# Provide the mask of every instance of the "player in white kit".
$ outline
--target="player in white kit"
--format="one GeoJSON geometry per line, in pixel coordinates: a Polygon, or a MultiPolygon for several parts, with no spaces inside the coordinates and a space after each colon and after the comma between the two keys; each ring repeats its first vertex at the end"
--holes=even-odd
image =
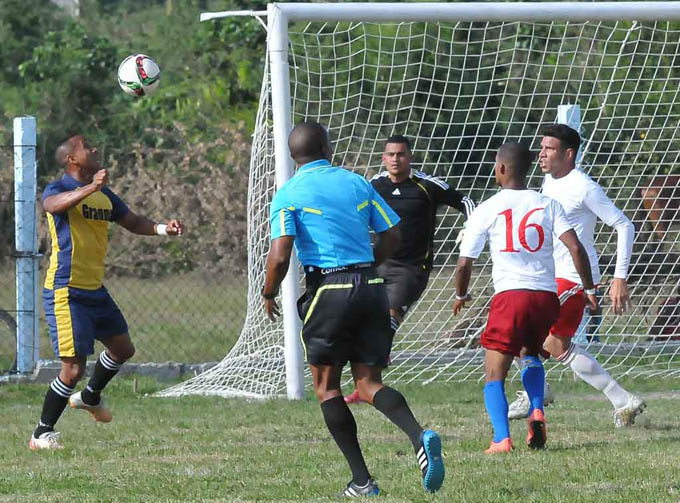
{"type": "MultiPolygon", "coordinates": [[[[542,449],[546,440],[545,419],[543,411],[544,371],[541,361],[538,357],[549,329],[559,316],[559,305],[553,257],[553,236],[557,237],[565,246],[581,274],[579,280],[590,288],[594,288],[586,251],[579,241],[559,203],[537,192],[527,189],[525,179],[531,165],[531,154],[527,146],[517,143],[506,143],[499,149],[494,167],[496,180],[503,190],[478,206],[469,218],[461,246],[456,276],[457,295],[453,308],[454,314],[458,314],[470,298],[468,289],[474,260],[478,258],[488,241],[493,265],[492,275],[495,293],[491,303],[487,324],[480,341],[485,350],[485,365],[486,383],[484,389],[485,403],[494,431],[494,438],[486,453],[509,452],[512,448],[507,415],[508,405],[504,390],[504,381],[513,359],[522,353],[522,382],[530,400],[529,431],[526,441],[530,448],[542,449]]],[[[598,309],[595,295],[588,295],[589,305],[594,309],[598,309]]]]}
{"type": "MultiPolygon", "coordinates": [[[[558,201],[564,209],[570,222],[588,254],[595,285],[601,282],[598,257],[594,244],[594,229],[598,218],[617,231],[617,256],[616,267],[609,294],[615,314],[623,314],[631,306],[626,279],[632,251],[634,235],[634,226],[605,194],[602,188],[580,169],[576,169],[575,162],[581,139],[577,131],[563,124],[554,124],[544,128],[539,159],[539,164],[545,176],[542,193],[558,201]]],[[[584,288],[567,249],[558,242],[554,250],[555,268],[561,308],[559,318],[551,329],[543,347],[560,362],[571,367],[580,378],[606,395],[614,407],[615,427],[630,426],[646,406],[643,400],[623,389],[599,363],[596,359],[582,348],[571,341],[581,321],[585,307],[584,294],[596,292],[584,288]]],[[[519,398],[510,406],[509,415],[511,419],[525,417],[529,411],[526,397],[521,393],[519,398]]]]}

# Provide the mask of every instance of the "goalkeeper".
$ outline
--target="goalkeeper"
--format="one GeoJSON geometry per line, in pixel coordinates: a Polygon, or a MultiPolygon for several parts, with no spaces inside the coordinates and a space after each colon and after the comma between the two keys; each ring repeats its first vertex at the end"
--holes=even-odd
{"type": "Polygon", "coordinates": [[[306,274],[306,292],[298,301],[298,313],[303,322],[301,336],[312,375],[314,388],[327,427],[346,459],[352,472],[352,479],[342,494],[349,497],[377,495],[381,492],[369,473],[358,442],[356,421],[342,396],[340,384],[342,369],[348,361],[362,400],[370,403],[407,434],[413,446],[421,469],[425,491],[436,492],[443,484],[444,470],[439,436],[434,431],[424,430],[415,419],[403,395],[382,383],[382,369],[387,365],[393,334],[389,320],[388,302],[383,280],[375,269],[399,243],[400,235],[395,226],[400,219],[364,178],[330,164],[332,150],[326,130],[317,122],[302,122],[295,127],[289,137],[290,152],[298,167],[297,173],[273,197],[270,215],[272,241],[266,264],[266,280],[262,292],[266,313],[273,321],[279,312],[275,299],[281,283],[288,270],[293,244],[306,274]],[[376,248],[371,248],[369,228],[378,233],[376,248]]]}
{"type": "MultiPolygon", "coordinates": [[[[392,329],[396,332],[402,322],[407,311],[420,297],[426,288],[433,263],[433,242],[436,229],[436,213],[439,206],[447,205],[455,208],[467,217],[471,214],[475,206],[470,198],[461,194],[443,181],[411,167],[412,157],[409,138],[401,135],[393,135],[385,141],[382,159],[385,170],[373,177],[370,182],[376,190],[399,216],[401,220],[400,228],[403,236],[408,236],[387,260],[379,266],[378,271],[385,281],[390,308],[390,320],[392,329]]],[[[359,394],[356,390],[344,399],[349,403],[361,402],[359,394]]]]}

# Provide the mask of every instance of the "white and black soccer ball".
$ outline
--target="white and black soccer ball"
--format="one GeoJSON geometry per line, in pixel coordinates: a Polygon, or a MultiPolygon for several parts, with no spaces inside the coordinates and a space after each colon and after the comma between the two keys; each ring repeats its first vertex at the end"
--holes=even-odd
{"type": "Polygon", "coordinates": [[[127,57],[123,60],[118,69],[118,82],[122,90],[126,93],[135,96],[147,96],[156,91],[160,81],[160,68],[153,59],[143,54],[135,54],[127,57]]]}

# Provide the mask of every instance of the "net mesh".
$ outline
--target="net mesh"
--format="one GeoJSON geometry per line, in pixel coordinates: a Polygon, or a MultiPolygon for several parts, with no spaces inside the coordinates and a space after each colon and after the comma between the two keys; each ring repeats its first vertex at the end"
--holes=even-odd
{"type": "MultiPolygon", "coordinates": [[[[383,140],[394,133],[411,137],[415,168],[441,178],[479,203],[496,192],[492,169],[496,149],[507,140],[522,140],[538,150],[541,125],[556,122],[558,105],[579,104],[582,117],[583,168],[636,225],[636,240],[629,281],[634,310],[625,316],[614,316],[605,300],[602,317],[587,317],[578,338],[612,374],[680,376],[680,243],[678,233],[680,118],[680,25],[667,22],[507,23],[313,23],[290,26],[289,52],[293,123],[309,118],[329,126],[335,149],[333,161],[368,177],[380,171],[383,140]]],[[[484,326],[492,291],[490,258],[485,252],[474,265],[472,289],[476,300],[456,319],[451,310],[454,293],[455,239],[464,219],[455,209],[441,207],[435,239],[435,265],[427,291],[409,313],[395,338],[391,365],[385,373],[390,382],[481,379],[483,371],[479,337],[484,326]]],[[[264,266],[268,245],[268,205],[275,189],[269,74],[265,73],[252,150],[249,201],[249,279],[247,319],[239,341],[220,364],[208,372],[164,392],[171,395],[193,393],[269,396],[285,393],[282,324],[269,322],[263,312],[259,291],[264,281],[264,266]]],[[[616,254],[616,231],[598,224],[595,234],[605,286],[613,272],[616,254]]],[[[565,368],[550,361],[546,367],[552,379],[567,375],[565,368]]],[[[541,172],[537,168],[530,180],[530,188],[540,188],[541,172]]]]}

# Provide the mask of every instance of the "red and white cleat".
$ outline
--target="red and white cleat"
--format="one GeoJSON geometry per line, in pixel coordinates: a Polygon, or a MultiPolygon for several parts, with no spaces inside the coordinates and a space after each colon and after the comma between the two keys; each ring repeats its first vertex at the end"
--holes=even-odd
{"type": "Polygon", "coordinates": [[[106,406],[102,398],[98,405],[94,406],[86,404],[82,399],[80,391],[70,396],[69,400],[69,404],[72,408],[85,410],[88,411],[95,421],[100,422],[107,423],[112,420],[112,413],[106,406]]]}
{"type": "Polygon", "coordinates": [[[32,434],[29,444],[29,448],[34,451],[48,449],[48,450],[63,449],[63,446],[60,444],[59,439],[60,433],[55,431],[49,431],[44,433],[43,433],[36,438],[32,434]]]}

